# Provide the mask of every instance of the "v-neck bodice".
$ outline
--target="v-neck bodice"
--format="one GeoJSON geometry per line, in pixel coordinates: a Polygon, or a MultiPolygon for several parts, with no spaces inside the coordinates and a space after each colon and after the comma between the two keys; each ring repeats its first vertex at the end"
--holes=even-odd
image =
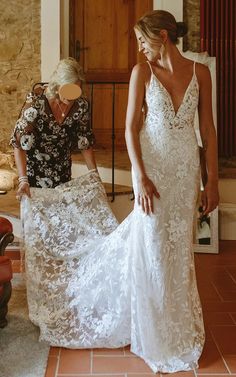
{"type": "Polygon", "coordinates": [[[146,90],[147,117],[155,115],[165,123],[169,121],[171,125],[174,121],[174,124],[178,123],[178,127],[182,127],[183,123],[193,123],[194,118],[198,103],[199,89],[198,83],[195,71],[195,64],[194,62],[193,74],[191,79],[186,89],[180,105],[177,110],[174,107],[172,98],[169,92],[154,73],[149,62],[149,64],[151,71],[151,78],[146,90]]]}
{"type": "Polygon", "coordinates": [[[152,79],[157,80],[159,84],[163,89],[166,93],[169,98],[171,107],[172,107],[173,111],[176,117],[181,108],[184,103],[184,102],[192,83],[193,82],[196,75],[194,73],[185,91],[182,99],[178,108],[176,109],[175,109],[172,97],[168,90],[166,88],[161,82],[156,75],[152,72],[152,79]]]}
{"type": "Polygon", "coordinates": [[[152,72],[150,81],[146,88],[145,98],[146,106],[146,114],[144,123],[140,133],[140,143],[143,157],[147,161],[157,157],[170,162],[170,159],[175,165],[175,158],[170,158],[180,151],[184,150],[187,157],[189,152],[194,151],[194,158],[189,156],[190,160],[198,159],[195,154],[198,149],[197,140],[194,125],[194,121],[199,99],[199,87],[195,70],[191,79],[187,87],[180,105],[176,113],[175,111],[172,100],[168,91],[152,72]],[[152,149],[150,149],[150,142],[152,145],[152,149]]]}

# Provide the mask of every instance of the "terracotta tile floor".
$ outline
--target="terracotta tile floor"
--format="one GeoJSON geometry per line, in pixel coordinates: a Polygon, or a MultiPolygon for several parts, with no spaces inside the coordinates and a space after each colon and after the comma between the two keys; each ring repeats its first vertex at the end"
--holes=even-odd
{"type": "MultiPolygon", "coordinates": [[[[218,255],[200,254],[195,254],[196,267],[199,290],[203,307],[206,331],[206,343],[200,361],[199,369],[193,372],[177,373],[173,376],[180,377],[209,377],[236,376],[236,241],[220,241],[220,252],[218,255]]],[[[51,347],[45,377],[128,377],[147,377],[153,375],[151,371],[143,361],[135,356],[129,351],[129,347],[111,350],[107,349],[79,350],[73,350],[51,347]]],[[[19,272],[20,262],[14,253],[11,256],[13,260],[13,268],[15,272],[19,272]]]]}

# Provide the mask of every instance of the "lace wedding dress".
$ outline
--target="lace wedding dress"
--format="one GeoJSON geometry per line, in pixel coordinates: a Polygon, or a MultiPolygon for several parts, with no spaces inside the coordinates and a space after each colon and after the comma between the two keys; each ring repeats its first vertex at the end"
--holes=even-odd
{"type": "MultiPolygon", "coordinates": [[[[25,245],[29,314],[32,321],[40,327],[40,339],[53,345],[71,348],[120,347],[131,344],[131,351],[143,358],[154,372],[174,372],[196,368],[204,343],[204,331],[201,308],[196,283],[192,245],[192,228],[196,199],[199,186],[199,164],[198,147],[193,126],[194,116],[198,102],[198,85],[195,69],[179,110],[175,112],[170,95],[153,73],[149,85],[146,90],[147,116],[140,134],[140,140],[146,172],[155,184],[160,194],[160,199],[154,199],[154,214],[147,216],[136,203],[133,211],[119,226],[109,207],[104,190],[97,173],[93,171],[54,189],[32,189],[32,199],[22,199],[22,214],[25,245]]],[[[133,184],[136,192],[136,179],[133,173],[133,184]]]]}

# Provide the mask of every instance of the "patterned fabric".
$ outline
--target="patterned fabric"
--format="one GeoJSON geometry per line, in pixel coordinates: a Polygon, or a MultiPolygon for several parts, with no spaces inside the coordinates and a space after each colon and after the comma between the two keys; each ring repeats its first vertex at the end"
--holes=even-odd
{"type": "MultiPolygon", "coordinates": [[[[147,116],[140,134],[140,140],[145,169],[160,193],[160,199],[154,199],[154,213],[146,216],[135,202],[133,212],[118,226],[108,206],[104,192],[96,172],[92,172],[78,179],[57,187],[54,191],[33,189],[31,199],[25,198],[22,202],[22,215],[24,227],[29,307],[30,318],[41,330],[40,339],[48,342],[52,345],[71,348],[120,347],[131,343],[131,351],[143,358],[154,372],[176,372],[197,367],[204,343],[204,330],[201,307],[196,282],[192,242],[192,231],[196,200],[199,187],[199,162],[198,147],[193,126],[194,116],[198,103],[198,84],[195,72],[186,92],[182,103],[176,114],[169,94],[152,72],[151,82],[146,89],[147,116]]],[[[137,181],[133,172],[134,189],[137,193],[137,181]]]]}
{"type": "Polygon", "coordinates": [[[19,118],[16,123],[10,143],[14,147],[21,148],[26,151],[27,157],[27,173],[30,185],[33,187],[54,187],[71,179],[71,152],[77,146],[79,150],[87,149],[94,144],[94,137],[89,124],[89,105],[87,100],[83,96],[75,101],[69,113],[61,124],[58,123],[53,114],[46,96],[42,93],[38,94],[31,92],[27,96],[19,118]]]}

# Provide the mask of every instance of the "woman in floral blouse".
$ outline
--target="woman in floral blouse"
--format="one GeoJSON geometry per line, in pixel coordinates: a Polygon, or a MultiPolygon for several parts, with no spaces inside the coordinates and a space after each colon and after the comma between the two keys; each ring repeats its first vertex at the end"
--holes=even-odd
{"type": "Polygon", "coordinates": [[[16,195],[20,199],[23,194],[30,196],[30,187],[52,188],[71,179],[71,154],[73,149],[77,145],[83,156],[89,170],[96,169],[96,165],[92,147],[94,143],[94,136],[89,123],[89,104],[86,98],[83,96],[71,101],[61,97],[60,88],[65,84],[71,83],[79,85],[83,79],[82,69],[75,59],[71,58],[67,58],[60,61],[46,89],[39,88],[28,94],[13,132],[10,143],[14,148],[15,159],[19,175],[19,187],[16,195]]]}

